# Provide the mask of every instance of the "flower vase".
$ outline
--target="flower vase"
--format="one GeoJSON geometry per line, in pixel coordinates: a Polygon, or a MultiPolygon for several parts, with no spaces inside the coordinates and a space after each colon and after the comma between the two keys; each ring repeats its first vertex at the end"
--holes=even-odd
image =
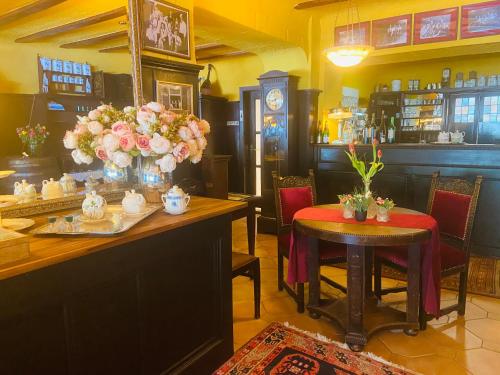
{"type": "Polygon", "coordinates": [[[347,219],[351,219],[354,218],[355,212],[355,211],[351,206],[347,205],[344,205],[342,206],[343,210],[343,218],[347,219]]]}
{"type": "Polygon", "coordinates": [[[380,222],[388,222],[390,219],[390,210],[384,207],[380,206],[377,209],[377,221],[380,222]]]}
{"type": "Polygon", "coordinates": [[[377,205],[374,198],[373,197],[370,188],[371,181],[364,181],[364,183],[365,197],[368,198],[368,204],[367,217],[368,219],[372,219],[376,217],[377,213],[377,205]]]}
{"type": "Polygon", "coordinates": [[[355,217],[356,221],[361,222],[367,221],[366,220],[367,216],[367,211],[360,211],[356,210],[355,213],[355,217]]]}
{"type": "Polygon", "coordinates": [[[116,190],[122,184],[127,183],[128,177],[127,168],[122,168],[120,167],[110,160],[104,161],[103,174],[103,180],[106,185],[107,183],[110,190],[116,190]]]}
{"type": "Polygon", "coordinates": [[[161,172],[160,168],[156,163],[157,158],[153,157],[138,157],[139,181],[145,198],[148,203],[162,203],[161,196],[167,192],[173,185],[173,173],[165,173],[161,172]]]}
{"type": "Polygon", "coordinates": [[[36,157],[40,156],[41,150],[41,144],[36,142],[30,142],[27,144],[27,148],[28,154],[32,157],[36,157]]]}

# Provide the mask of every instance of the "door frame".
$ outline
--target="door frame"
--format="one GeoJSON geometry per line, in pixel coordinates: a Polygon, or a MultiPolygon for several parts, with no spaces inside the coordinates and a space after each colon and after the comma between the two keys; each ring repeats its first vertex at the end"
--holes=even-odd
{"type": "Polygon", "coordinates": [[[249,134],[247,134],[249,127],[246,126],[246,124],[251,115],[249,112],[250,104],[251,94],[257,92],[262,96],[261,92],[261,88],[258,84],[254,86],[246,86],[240,87],[239,93],[240,101],[240,111],[238,151],[240,155],[240,162],[239,167],[242,172],[243,176],[243,187],[244,193],[248,194],[247,187],[247,159],[248,157],[246,139],[248,139],[249,134]]]}

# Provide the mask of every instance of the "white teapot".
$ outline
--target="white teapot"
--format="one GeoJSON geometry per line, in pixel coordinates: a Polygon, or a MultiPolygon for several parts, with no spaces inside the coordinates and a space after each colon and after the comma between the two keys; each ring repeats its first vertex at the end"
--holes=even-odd
{"type": "Polygon", "coordinates": [[[135,190],[131,190],[130,192],[128,191],[125,192],[125,196],[122,201],[122,206],[125,213],[130,214],[139,214],[144,212],[146,205],[146,201],[143,195],[135,192],[135,190]]]}
{"type": "Polygon", "coordinates": [[[438,142],[441,143],[449,143],[450,141],[450,133],[446,132],[442,131],[444,132],[440,132],[438,136],[438,142]]]}
{"type": "Polygon", "coordinates": [[[18,203],[28,203],[34,201],[36,198],[36,190],[34,185],[29,183],[25,180],[24,179],[20,182],[15,182],[14,185],[14,195],[18,197],[19,198],[18,203]]]}
{"type": "Polygon", "coordinates": [[[187,194],[180,188],[175,184],[167,193],[162,195],[161,198],[164,204],[166,212],[175,215],[181,214],[186,212],[188,206],[190,201],[190,196],[187,194]]]}
{"type": "Polygon", "coordinates": [[[83,214],[87,219],[94,220],[98,220],[102,219],[105,215],[107,204],[105,199],[101,196],[96,193],[96,191],[92,191],[91,193],[87,193],[85,198],[82,204],[82,210],[83,214]]]}
{"type": "Polygon", "coordinates": [[[74,194],[77,190],[76,183],[73,177],[67,173],[63,173],[63,175],[59,181],[59,183],[61,186],[63,190],[64,195],[66,196],[74,194]]]}
{"type": "Polygon", "coordinates": [[[63,197],[64,195],[63,189],[61,185],[56,180],[55,182],[53,178],[50,178],[50,180],[44,180],[42,183],[42,199],[45,200],[59,198],[63,197]]]}
{"type": "Polygon", "coordinates": [[[465,133],[457,130],[453,133],[450,133],[451,137],[451,142],[454,143],[463,143],[464,141],[465,133]]]}

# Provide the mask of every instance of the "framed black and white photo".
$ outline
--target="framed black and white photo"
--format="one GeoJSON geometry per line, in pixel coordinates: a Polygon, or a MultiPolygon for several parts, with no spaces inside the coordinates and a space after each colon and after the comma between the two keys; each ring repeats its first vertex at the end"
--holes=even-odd
{"type": "Polygon", "coordinates": [[[490,1],[482,3],[464,6],[462,8],[461,39],[500,34],[500,1],[490,1]]]}
{"type": "Polygon", "coordinates": [[[162,81],[156,81],[156,100],[167,108],[173,112],[181,114],[189,114],[193,113],[193,85],[189,84],[177,83],[162,81]]]}
{"type": "Polygon", "coordinates": [[[190,29],[189,12],[188,10],[162,0],[140,0],[141,8],[141,30],[142,48],[148,50],[184,58],[190,59],[190,29]]]}
{"type": "Polygon", "coordinates": [[[396,47],[408,45],[411,43],[412,15],[410,13],[409,15],[405,15],[372,21],[372,45],[377,49],[396,47]]]}
{"type": "Polygon", "coordinates": [[[448,41],[457,39],[458,21],[458,7],[428,12],[416,13],[415,16],[415,22],[413,43],[417,44],[437,42],[448,41]]]}

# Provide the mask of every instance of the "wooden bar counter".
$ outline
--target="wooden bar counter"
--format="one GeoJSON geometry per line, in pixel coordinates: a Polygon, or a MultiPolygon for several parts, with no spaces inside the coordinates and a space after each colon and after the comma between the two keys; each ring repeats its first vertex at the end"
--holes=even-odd
{"type": "Polygon", "coordinates": [[[159,211],[124,234],[111,237],[50,238],[30,237],[31,256],[25,260],[0,266],[0,374],[154,374],[169,373],[208,374],[233,354],[231,274],[231,213],[244,207],[244,203],[193,197],[189,211],[179,216],[172,216],[159,211]]]}

